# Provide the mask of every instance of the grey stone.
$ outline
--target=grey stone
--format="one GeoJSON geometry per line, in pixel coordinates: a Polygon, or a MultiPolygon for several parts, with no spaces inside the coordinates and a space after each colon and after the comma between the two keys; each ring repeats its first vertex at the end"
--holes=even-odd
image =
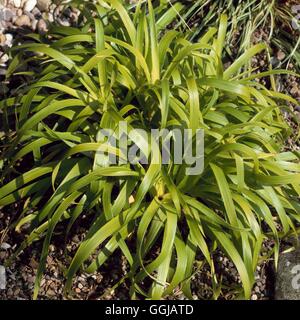
{"type": "Polygon", "coordinates": [[[297,15],[297,16],[292,19],[292,26],[294,30],[299,30],[300,28],[300,14],[297,15]]]}
{"type": "Polygon", "coordinates": [[[26,11],[31,12],[36,5],[37,4],[37,0],[27,0],[24,5],[24,9],[23,7],[24,11],[26,11]]]}
{"type": "Polygon", "coordinates": [[[32,16],[33,15],[36,17],[41,17],[41,15],[42,15],[40,10],[36,7],[32,10],[31,14],[32,12],[32,16]]]}
{"type": "Polygon", "coordinates": [[[60,25],[65,26],[67,27],[71,25],[69,21],[66,19],[57,18],[57,21],[60,25]]]}
{"type": "Polygon", "coordinates": [[[46,21],[42,19],[40,19],[37,24],[37,28],[39,33],[43,35],[44,34],[48,31],[48,27],[46,21]]]}
{"type": "Polygon", "coordinates": [[[0,265],[0,290],[5,290],[6,288],[6,271],[4,267],[5,266],[0,265]]]}
{"type": "Polygon", "coordinates": [[[0,247],[1,249],[6,250],[10,249],[11,247],[11,245],[5,242],[3,242],[0,247]]]}
{"type": "Polygon", "coordinates": [[[278,269],[276,277],[276,281],[275,298],[277,300],[300,300],[300,246],[295,251],[281,254],[278,265],[278,269]]]}
{"type": "Polygon", "coordinates": [[[300,5],[293,5],[292,8],[292,13],[296,13],[300,12],[300,5]]]}
{"type": "Polygon", "coordinates": [[[277,58],[279,61],[283,60],[286,56],[284,52],[280,50],[277,52],[277,58]]]}
{"type": "Polygon", "coordinates": [[[0,20],[7,21],[11,21],[14,15],[14,13],[9,9],[4,9],[0,11],[0,20]]]}

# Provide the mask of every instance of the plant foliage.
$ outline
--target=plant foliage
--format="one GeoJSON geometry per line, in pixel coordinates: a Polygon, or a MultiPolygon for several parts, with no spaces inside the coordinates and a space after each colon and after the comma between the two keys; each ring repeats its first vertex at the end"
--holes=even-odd
{"type": "Polygon", "coordinates": [[[176,19],[175,28],[191,29],[192,32],[191,39],[196,39],[209,26],[213,25],[220,20],[222,13],[226,13],[229,18],[229,25],[226,37],[226,49],[231,56],[235,56],[237,50],[239,55],[252,45],[253,36],[257,31],[260,35],[262,30],[267,36],[269,41],[273,44],[275,48],[283,50],[286,54],[286,58],[280,62],[280,66],[284,65],[292,59],[298,71],[300,67],[299,51],[300,37],[299,29],[293,29],[293,22],[297,21],[296,14],[292,11],[293,5],[297,5],[297,1],[265,0],[245,0],[241,1],[231,0],[222,0],[218,1],[212,0],[202,0],[190,1],[182,0],[181,3],[184,4],[184,8],[179,8],[180,18],[176,19]]]}
{"type": "MultiPolygon", "coordinates": [[[[291,98],[259,84],[254,79],[261,77],[274,78],[278,70],[254,75],[247,67],[251,58],[266,48],[264,44],[255,45],[245,52],[225,71],[222,61],[228,19],[223,15],[218,29],[212,27],[195,43],[190,42],[188,35],[172,30],[165,32],[159,22],[167,18],[168,14],[154,12],[151,2],[139,1],[134,10],[128,11],[119,0],[100,1],[96,8],[97,15],[80,29],[53,26],[50,37],[43,39],[37,36],[29,42],[14,48],[9,74],[23,74],[17,69],[24,64],[39,67],[40,73],[25,73],[31,83],[19,86],[14,96],[0,102],[0,106],[7,126],[14,132],[2,154],[3,166],[2,186],[0,190],[0,206],[4,207],[16,203],[23,205],[16,226],[17,230],[30,223],[30,232],[15,254],[19,254],[34,241],[43,239],[43,246],[34,291],[34,298],[38,297],[39,287],[52,237],[58,224],[67,223],[66,233],[70,232],[73,224],[83,214],[91,215],[94,219],[84,240],[80,245],[67,271],[66,291],[71,290],[72,278],[81,269],[92,272],[101,267],[116,250],[121,250],[130,265],[130,272],[125,276],[131,286],[130,293],[132,298],[143,297],[158,299],[170,294],[179,286],[188,298],[192,298],[190,283],[197,254],[210,268],[214,298],[218,297],[222,289],[222,283],[216,275],[212,254],[219,247],[235,264],[242,282],[241,297],[249,298],[264,239],[273,239],[275,260],[278,256],[280,238],[296,232],[300,217],[300,175],[299,154],[289,152],[281,153],[284,140],[289,133],[289,128],[283,119],[281,110],[291,98]],[[205,133],[205,162],[203,174],[196,176],[185,176],[185,165],[155,163],[130,165],[107,166],[103,157],[96,152],[107,144],[99,140],[98,133],[101,128],[110,128],[117,131],[120,121],[126,121],[130,129],[141,128],[150,133],[150,128],[202,128],[205,133]],[[135,246],[129,245],[129,241],[135,241],[135,246]]],[[[108,151],[121,157],[121,151],[117,148],[108,151]]],[[[138,137],[132,137],[133,141],[139,145],[138,137]]]]}

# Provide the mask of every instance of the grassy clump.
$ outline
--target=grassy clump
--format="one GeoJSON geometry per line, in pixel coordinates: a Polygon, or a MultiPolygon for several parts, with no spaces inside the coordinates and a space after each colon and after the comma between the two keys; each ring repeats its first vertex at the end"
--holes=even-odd
{"type": "MultiPolygon", "coordinates": [[[[290,130],[280,113],[286,101],[295,102],[291,98],[259,84],[253,79],[269,76],[274,84],[275,71],[252,75],[248,67],[252,57],[266,48],[262,43],[247,50],[225,71],[222,61],[228,19],[223,15],[218,29],[212,27],[194,44],[187,35],[173,30],[162,33],[150,2],[138,5],[129,13],[119,0],[104,1],[94,20],[90,20],[82,29],[54,27],[46,40],[38,39],[15,48],[15,55],[8,73],[16,73],[22,63],[38,67],[41,72],[30,74],[30,83],[19,87],[14,96],[0,103],[6,125],[14,133],[10,140],[10,145],[3,154],[3,178],[0,190],[0,207],[18,203],[23,206],[16,227],[19,231],[24,224],[30,224],[31,232],[17,251],[16,256],[34,241],[44,238],[44,242],[33,296],[38,297],[39,286],[52,236],[58,223],[68,220],[67,235],[77,218],[84,213],[94,216],[94,220],[68,268],[66,290],[70,290],[73,276],[81,268],[91,273],[100,267],[119,248],[131,266],[127,277],[131,285],[130,293],[132,298],[144,296],[157,299],[170,294],[179,285],[187,297],[191,299],[190,284],[195,257],[199,252],[211,269],[214,298],[219,296],[222,285],[214,272],[213,253],[218,247],[234,262],[242,281],[241,296],[249,299],[254,280],[254,273],[261,258],[260,253],[263,239],[275,240],[274,254],[277,261],[280,238],[297,232],[297,225],[300,221],[299,186],[300,172],[299,153],[281,153],[283,143],[290,130]],[[96,151],[108,144],[99,140],[98,132],[102,128],[119,129],[120,121],[127,121],[129,129],[142,128],[150,134],[150,128],[204,129],[205,135],[205,161],[203,174],[196,176],[185,176],[186,165],[156,163],[106,166],[104,157],[96,151]],[[135,249],[128,245],[133,238],[137,239],[135,249]],[[95,251],[97,256],[90,260],[95,251]]],[[[121,151],[117,148],[108,151],[120,157],[121,151]]],[[[132,137],[133,142],[139,145],[138,137],[132,137]]]]}
{"type": "Polygon", "coordinates": [[[263,31],[274,48],[283,50],[286,54],[285,60],[279,62],[279,66],[286,66],[288,61],[293,61],[297,70],[300,70],[300,57],[299,55],[300,35],[299,29],[295,31],[295,26],[297,22],[297,13],[293,12],[293,5],[298,5],[297,1],[275,0],[245,0],[241,1],[233,0],[202,0],[190,1],[182,0],[183,7],[178,7],[181,17],[180,19],[176,19],[175,27],[187,29],[191,27],[192,31],[191,39],[197,39],[207,27],[213,25],[220,20],[222,13],[226,12],[229,18],[229,25],[226,37],[227,49],[229,55],[234,57],[250,47],[256,32],[259,34],[263,31]]]}

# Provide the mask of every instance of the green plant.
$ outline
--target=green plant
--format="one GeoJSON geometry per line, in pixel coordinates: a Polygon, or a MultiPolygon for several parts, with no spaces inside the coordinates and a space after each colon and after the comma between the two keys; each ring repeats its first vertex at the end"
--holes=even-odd
{"type": "Polygon", "coordinates": [[[261,28],[268,35],[268,39],[275,47],[280,48],[288,55],[281,63],[282,66],[290,59],[294,60],[299,69],[299,60],[298,55],[300,39],[298,31],[293,30],[291,21],[295,18],[291,8],[296,2],[291,1],[273,0],[246,0],[241,1],[233,0],[224,0],[218,1],[210,0],[182,1],[181,2],[185,5],[186,9],[180,11],[181,19],[177,19],[176,28],[192,29],[191,39],[196,39],[207,27],[215,24],[225,12],[229,18],[229,28],[226,36],[227,50],[231,56],[235,56],[237,49],[239,54],[252,45],[253,38],[253,34],[261,28]]]}
{"type": "MultiPolygon", "coordinates": [[[[17,255],[34,241],[45,238],[34,290],[34,299],[38,296],[39,286],[53,232],[58,224],[68,220],[67,233],[82,213],[93,215],[94,220],[70,265],[67,274],[66,291],[70,290],[73,277],[81,267],[90,273],[102,266],[113,252],[120,248],[131,267],[126,279],[131,283],[131,298],[143,296],[158,299],[173,292],[179,285],[187,297],[192,298],[190,284],[196,254],[201,253],[203,262],[210,266],[215,299],[221,293],[222,285],[214,271],[213,253],[218,247],[233,261],[240,275],[243,286],[239,295],[249,299],[263,240],[269,238],[275,240],[274,255],[277,262],[280,238],[292,233],[297,234],[297,225],[300,221],[299,188],[300,171],[299,154],[289,152],[281,153],[283,142],[290,130],[280,114],[285,100],[295,102],[292,98],[262,86],[253,79],[262,77],[274,78],[278,70],[253,75],[246,67],[253,56],[267,48],[261,43],[244,52],[228,69],[224,70],[222,56],[227,27],[226,15],[221,17],[219,29],[211,28],[195,43],[190,42],[188,36],[173,30],[165,32],[157,28],[156,18],[151,3],[139,2],[134,11],[128,12],[119,0],[101,1],[97,17],[80,29],[53,26],[50,37],[43,39],[35,36],[35,41],[17,47],[8,73],[28,75],[29,84],[21,85],[14,96],[2,101],[0,105],[7,127],[15,132],[3,152],[3,181],[0,190],[0,207],[18,203],[21,208],[20,217],[14,225],[20,231],[24,224],[30,224],[31,232],[13,256],[17,255]],[[97,141],[100,128],[118,129],[120,121],[127,121],[130,128],[143,128],[150,133],[150,128],[202,128],[205,133],[205,171],[199,176],[185,176],[185,165],[167,164],[105,166],[97,150],[107,144],[97,141]],[[21,64],[27,64],[41,72],[17,72],[21,64]],[[129,246],[128,239],[135,239],[136,249],[129,246]],[[143,282],[146,278],[152,280],[149,287],[143,282]],[[131,196],[135,202],[128,203],[131,196]]],[[[117,148],[109,151],[121,156],[117,148]]],[[[138,144],[137,137],[132,138],[138,144]]]]}

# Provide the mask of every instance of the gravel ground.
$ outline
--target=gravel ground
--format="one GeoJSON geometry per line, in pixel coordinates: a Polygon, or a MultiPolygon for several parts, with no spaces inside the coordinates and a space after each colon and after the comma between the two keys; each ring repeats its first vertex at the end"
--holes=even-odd
{"type": "MultiPolygon", "coordinates": [[[[290,96],[297,100],[299,104],[296,105],[289,103],[287,110],[283,110],[283,114],[291,129],[292,129],[292,133],[285,143],[285,151],[300,151],[300,143],[298,135],[299,134],[300,110],[300,78],[292,75],[278,75],[276,78],[276,82],[277,90],[290,96]]],[[[273,47],[273,55],[269,60],[265,52],[251,59],[254,68],[258,68],[257,73],[267,71],[271,62],[273,69],[279,66],[281,62],[285,60],[286,56],[284,52],[273,47]]],[[[258,29],[253,35],[252,40],[253,44],[264,42],[272,47],[272,45],[269,40],[269,31],[264,29],[258,29]]],[[[296,72],[294,66],[291,62],[288,62],[286,66],[282,66],[279,68],[296,72]]],[[[260,79],[259,81],[264,85],[269,86],[269,79],[260,79]]],[[[298,31],[297,35],[299,38],[300,34],[298,31]]]]}
{"type": "MultiPolygon", "coordinates": [[[[100,270],[102,271],[91,274],[81,273],[76,276],[73,282],[73,296],[65,298],[63,294],[63,290],[65,281],[64,272],[69,263],[85,234],[87,221],[83,218],[77,222],[74,228],[73,233],[65,246],[63,234],[64,226],[58,229],[48,256],[46,270],[42,279],[39,299],[46,300],[78,299],[83,300],[104,300],[109,299],[123,300],[129,299],[129,283],[125,282],[114,290],[114,286],[120,278],[126,275],[128,271],[128,265],[126,259],[117,251],[100,270]]],[[[0,300],[28,300],[32,298],[34,284],[42,243],[37,242],[23,252],[10,267],[6,269],[6,284],[4,289],[0,290],[0,300]]],[[[237,289],[241,287],[240,279],[233,263],[218,250],[214,255],[215,267],[218,280],[222,280],[222,292],[219,298],[223,300],[230,300],[237,297],[237,289]]],[[[263,262],[257,269],[255,285],[251,296],[251,300],[264,300],[273,298],[273,283],[272,262],[263,262]]],[[[191,282],[191,289],[194,299],[212,299],[210,270],[206,264],[197,272],[197,266],[203,258],[199,256],[195,265],[195,273],[191,282]]],[[[6,235],[0,234],[0,266],[5,262],[20,244],[22,236],[13,231],[9,231],[6,235]]],[[[7,216],[0,212],[0,230],[6,231],[10,220],[7,216]]],[[[186,299],[178,287],[172,296],[167,297],[168,300],[181,300],[186,299]]],[[[267,242],[264,245],[266,255],[273,243],[267,242]]]]}
{"type": "Polygon", "coordinates": [[[40,0],[0,0],[0,76],[5,74],[7,65],[8,57],[5,53],[5,50],[11,46],[19,35],[33,31],[44,35],[47,31],[50,23],[55,22],[64,26],[71,26],[76,25],[79,15],[79,11],[75,8],[54,4],[62,1],[40,0]]]}
{"type": "MultiPolygon", "coordinates": [[[[76,25],[80,13],[75,9],[52,4],[52,0],[0,0],[0,81],[7,68],[8,57],[4,52],[24,33],[33,31],[43,34],[47,31],[49,24],[55,21],[63,26],[76,25]]],[[[72,299],[128,299],[128,285],[126,281],[117,288],[113,289],[115,283],[128,272],[128,266],[126,260],[121,254],[117,253],[111,257],[106,265],[98,272],[91,274],[80,273],[75,277],[73,288],[74,294],[72,299]]],[[[57,234],[47,259],[47,268],[42,280],[39,299],[66,299],[63,295],[63,287],[65,280],[64,274],[66,267],[84,235],[86,230],[83,226],[88,222],[84,220],[77,223],[74,227],[73,234],[64,246],[63,225],[61,230],[61,234],[57,234]]],[[[42,244],[37,242],[30,249],[25,251],[10,267],[5,270],[5,280],[3,274],[4,268],[0,268],[0,300],[9,299],[31,299],[42,244]]],[[[218,280],[222,279],[223,287],[220,299],[234,299],[237,295],[235,287],[240,286],[240,280],[237,271],[232,262],[218,250],[214,256],[218,280]]],[[[13,208],[8,212],[0,212],[0,267],[3,263],[12,254],[22,239],[22,235],[9,231],[7,227],[10,221],[14,219],[17,208],[13,208]]],[[[272,299],[274,292],[274,278],[273,263],[267,259],[257,269],[256,280],[251,299],[256,300],[272,299]]],[[[208,299],[212,297],[211,286],[211,277],[208,267],[204,266],[200,271],[196,271],[195,264],[195,273],[191,282],[192,292],[195,299],[208,299]]],[[[283,76],[279,78],[278,85],[282,91],[290,94],[300,102],[300,84],[298,78],[291,76],[283,76]]],[[[286,117],[294,131],[298,131],[297,117],[300,121],[300,106],[291,106],[295,119],[291,117],[289,113],[285,113],[286,117]]],[[[259,66],[262,71],[268,66],[266,56],[261,56],[253,59],[253,66],[259,66]]],[[[259,42],[267,39],[266,32],[261,30],[253,35],[253,42],[259,42]]],[[[287,142],[287,150],[300,150],[299,145],[292,136],[287,142]]],[[[275,64],[285,58],[281,51],[274,53],[273,60],[275,64]]],[[[184,299],[182,292],[178,289],[170,299],[184,299]]],[[[0,83],[0,96],[6,94],[8,89],[5,83],[0,83]]],[[[264,243],[265,255],[272,245],[270,241],[264,243]]],[[[291,63],[288,68],[293,70],[291,63]]]]}

